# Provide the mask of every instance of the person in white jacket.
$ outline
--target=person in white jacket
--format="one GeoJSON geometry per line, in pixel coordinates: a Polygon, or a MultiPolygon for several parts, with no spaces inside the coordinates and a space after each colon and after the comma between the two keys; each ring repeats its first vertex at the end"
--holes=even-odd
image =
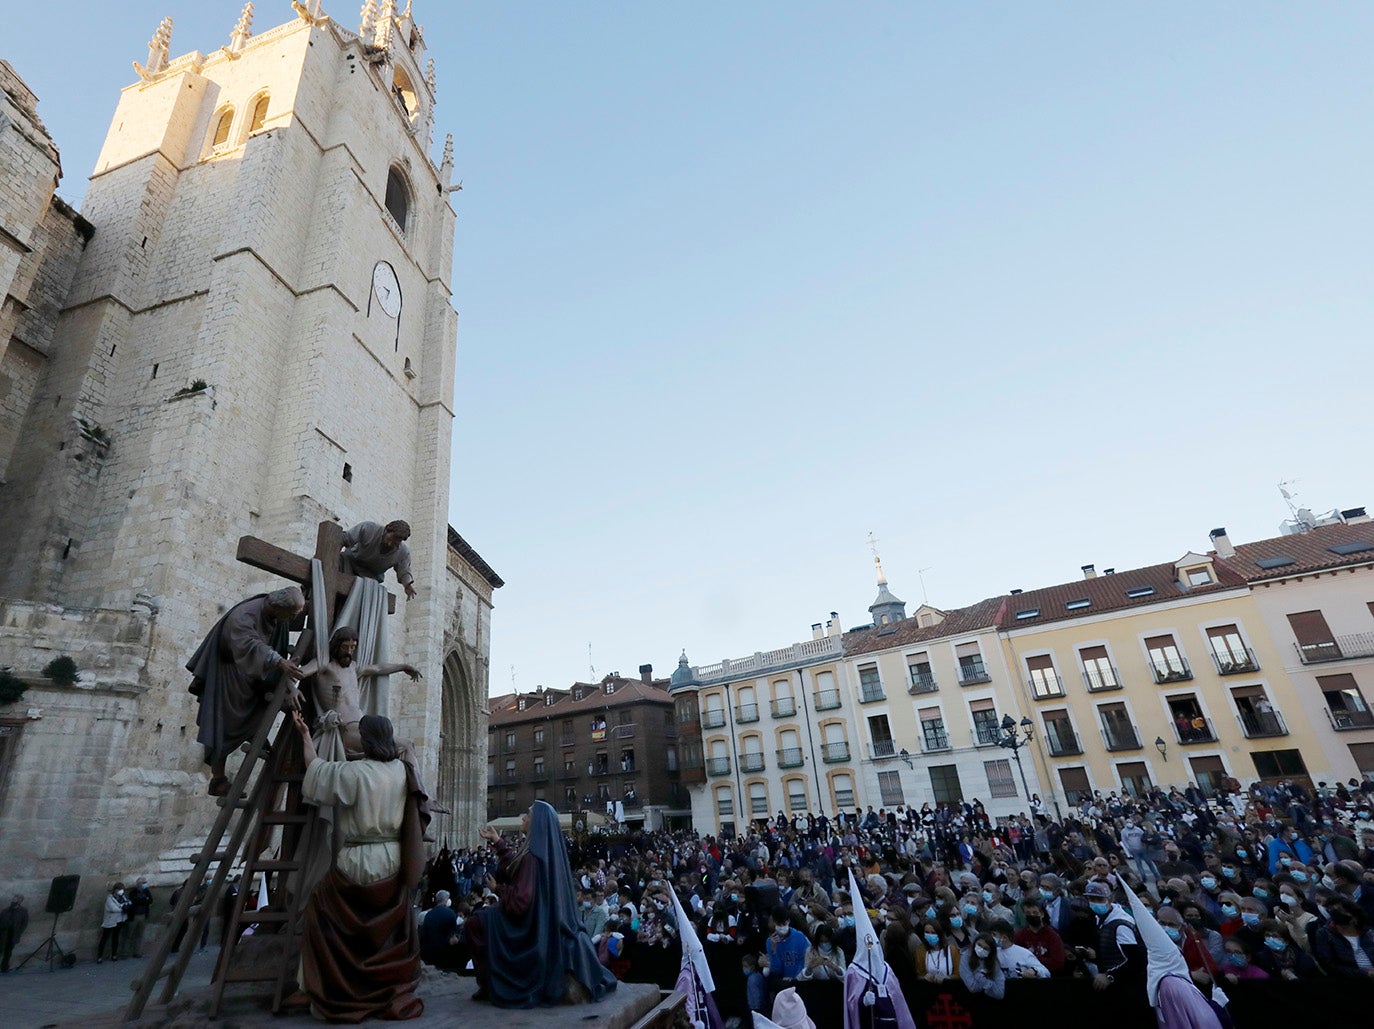
{"type": "Polygon", "coordinates": [[[127,910],[132,905],[125,895],[125,888],[123,882],[115,882],[105,900],[101,928],[101,934],[98,943],[96,961],[101,964],[107,941],[109,945],[110,960],[118,961],[120,928],[127,918],[127,910]]]}
{"type": "Polygon", "coordinates": [[[1014,943],[1014,929],[1010,923],[1002,920],[993,923],[990,930],[998,945],[998,962],[1008,978],[1039,978],[1046,979],[1050,977],[1050,971],[1029,949],[1014,943]]]}

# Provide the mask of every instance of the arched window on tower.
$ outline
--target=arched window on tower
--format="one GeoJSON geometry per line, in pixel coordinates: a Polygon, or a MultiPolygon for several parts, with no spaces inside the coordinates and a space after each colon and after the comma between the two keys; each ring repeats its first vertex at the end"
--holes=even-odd
{"type": "Polygon", "coordinates": [[[399,169],[392,167],[389,172],[386,186],[385,199],[385,207],[400,228],[404,232],[407,227],[409,200],[409,188],[403,175],[399,169]]]}
{"type": "Polygon", "coordinates": [[[233,120],[234,112],[233,107],[228,107],[219,113],[215,119],[211,142],[211,148],[219,148],[228,142],[233,120]]]}
{"type": "Polygon", "coordinates": [[[395,67],[393,74],[393,92],[405,110],[408,119],[414,121],[419,112],[419,102],[416,90],[409,77],[401,67],[395,67]]]}
{"type": "Polygon", "coordinates": [[[256,100],[252,110],[247,131],[251,134],[261,129],[266,121],[269,107],[269,99],[268,95],[263,95],[256,100]]]}

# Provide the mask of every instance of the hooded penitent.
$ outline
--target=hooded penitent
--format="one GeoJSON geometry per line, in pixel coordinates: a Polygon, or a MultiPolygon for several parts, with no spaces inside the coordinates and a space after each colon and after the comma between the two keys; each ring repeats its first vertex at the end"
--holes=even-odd
{"type": "Polygon", "coordinates": [[[852,869],[849,873],[851,903],[855,920],[856,946],[855,955],[845,972],[845,1004],[844,1029],[915,1029],[915,1024],[896,978],[883,959],[881,940],[873,926],[852,869]]]}
{"type": "MultiPolygon", "coordinates": [[[[1160,1025],[1166,1029],[1221,1029],[1221,1021],[1213,1007],[1192,982],[1187,965],[1180,950],[1168,936],[1153,914],[1131,889],[1124,891],[1142,941],[1147,951],[1147,996],[1156,1013],[1160,1025]]],[[[1225,999],[1218,986],[1215,991],[1219,1003],[1225,999]]]]}
{"type": "Polygon", "coordinates": [[[714,1001],[715,984],[703,947],[692,924],[675,893],[672,892],[673,909],[682,950],[681,970],[674,988],[687,998],[687,1013],[695,1029],[721,1029],[723,1023],[714,1001]]]}

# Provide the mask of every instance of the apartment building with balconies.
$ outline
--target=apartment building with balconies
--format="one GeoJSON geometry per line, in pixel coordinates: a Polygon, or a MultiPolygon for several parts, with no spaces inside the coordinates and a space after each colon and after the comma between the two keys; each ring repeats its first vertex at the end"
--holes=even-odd
{"type": "Polygon", "coordinates": [[[611,673],[596,683],[575,683],[568,689],[537,688],[533,693],[518,693],[490,698],[487,817],[499,826],[517,825],[520,814],[537,799],[554,805],[565,825],[571,825],[575,814],[584,811],[592,824],[602,823],[608,805],[618,805],[627,823],[652,829],[687,827],[690,804],[681,777],[679,730],[667,679],[653,680],[651,665],[643,665],[638,680],[611,673]]]}
{"type": "Polygon", "coordinates": [[[1215,789],[1227,779],[1277,779],[1300,772],[1300,752],[1316,740],[1244,576],[1214,553],[1188,553],[1173,562],[1099,575],[1089,564],[1081,580],[1011,595],[999,621],[1006,660],[1020,678],[1022,704],[1036,732],[1031,749],[1055,802],[1070,805],[1094,790],[1140,794],[1154,785],[1197,784],[1215,789]]]}
{"type": "Polygon", "coordinates": [[[1221,561],[1244,578],[1269,635],[1275,641],[1278,662],[1294,687],[1298,708],[1291,713],[1311,727],[1315,743],[1303,746],[1287,771],[1340,781],[1361,775],[1374,775],[1374,583],[1374,525],[1362,507],[1314,518],[1306,511],[1287,524],[1284,536],[1232,546],[1224,530],[1214,530],[1213,541],[1221,561]]]}
{"type": "Polygon", "coordinates": [[[790,816],[808,812],[833,816],[840,810],[852,810],[863,802],[856,790],[854,705],[847,703],[838,615],[832,612],[828,623],[812,626],[812,639],[786,647],[707,665],[691,666],[684,653],[671,680],[684,762],[682,776],[690,794],[693,825],[701,833],[730,836],[781,811],[790,816]]]}
{"type": "MultiPolygon", "coordinates": [[[[1033,793],[1041,791],[1035,766],[1021,753],[1025,784],[1017,771],[1016,753],[1004,745],[1003,718],[1022,709],[1015,677],[1007,666],[999,639],[997,620],[1006,598],[997,597],[947,612],[924,603],[912,616],[884,621],[879,615],[870,626],[850,630],[844,637],[844,658],[862,748],[857,759],[863,791],[875,807],[981,801],[993,818],[1029,810],[1027,788],[1033,793]]],[[[887,584],[880,579],[880,601],[887,584]]]]}

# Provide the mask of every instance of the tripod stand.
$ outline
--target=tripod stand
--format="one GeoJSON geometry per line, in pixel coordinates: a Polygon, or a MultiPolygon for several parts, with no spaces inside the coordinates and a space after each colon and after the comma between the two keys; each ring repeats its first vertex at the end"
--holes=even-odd
{"type": "Polygon", "coordinates": [[[56,938],[56,927],[59,914],[54,912],[52,933],[43,941],[17,966],[16,971],[20,970],[41,951],[45,951],[45,960],[49,965],[50,972],[55,971],[54,962],[59,960],[64,968],[74,967],[76,960],[75,954],[67,952],[61,947],[56,938]]]}

